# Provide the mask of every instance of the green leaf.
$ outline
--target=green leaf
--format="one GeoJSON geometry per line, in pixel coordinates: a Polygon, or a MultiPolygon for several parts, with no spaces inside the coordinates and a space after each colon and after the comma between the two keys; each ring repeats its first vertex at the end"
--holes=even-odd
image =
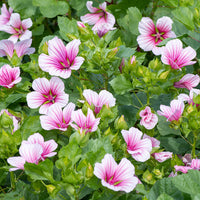
{"type": "Polygon", "coordinates": [[[78,38],[78,32],[77,21],[74,19],[71,20],[66,17],[58,17],[58,24],[60,31],[60,33],[63,39],[67,41],[69,41],[73,39],[78,38]],[[75,38],[72,38],[73,37],[75,38]]]}
{"type": "Polygon", "coordinates": [[[128,80],[125,76],[121,74],[122,75],[120,75],[116,77],[112,80],[109,82],[112,87],[117,94],[123,94],[131,90],[132,89],[132,85],[130,80],[128,80]]]}
{"type": "Polygon", "coordinates": [[[16,12],[14,13],[18,13],[19,12],[21,17],[22,15],[23,17],[23,19],[30,17],[35,15],[36,9],[36,8],[34,5],[33,7],[32,0],[27,0],[23,1],[19,0],[8,0],[8,3],[11,8],[16,12]]]}
{"type": "Polygon", "coordinates": [[[46,160],[41,162],[37,165],[33,163],[25,163],[24,167],[25,169],[25,173],[31,177],[34,181],[37,180],[48,180],[52,182],[54,182],[53,175],[53,162],[51,160],[47,159],[46,160]]]}
{"type": "Polygon", "coordinates": [[[167,3],[165,4],[173,7],[177,7],[179,2],[179,0],[161,0],[165,3],[167,3]]]}
{"type": "Polygon", "coordinates": [[[148,200],[153,200],[157,199],[160,195],[164,193],[175,199],[182,200],[184,200],[184,198],[181,192],[175,187],[173,183],[173,178],[175,177],[171,177],[169,178],[164,178],[160,180],[157,181],[153,186],[149,192],[147,196],[148,200]]]}
{"type": "Polygon", "coordinates": [[[174,177],[172,181],[176,188],[177,188],[181,191],[185,193],[191,194],[195,195],[195,194],[199,193],[200,189],[200,172],[197,170],[189,170],[187,174],[184,174],[174,177]]]}
{"type": "Polygon", "coordinates": [[[165,193],[161,194],[157,199],[158,200],[173,200],[175,199],[165,193]]]}
{"type": "Polygon", "coordinates": [[[119,47],[119,51],[117,52],[117,56],[121,58],[130,58],[130,56],[132,56],[135,52],[136,51],[132,48],[127,47],[123,45],[119,47]]]}
{"type": "Polygon", "coordinates": [[[179,7],[172,11],[172,13],[176,19],[180,21],[182,23],[190,30],[194,30],[195,26],[194,28],[193,15],[193,14],[191,10],[187,7],[179,7]]]}
{"type": "Polygon", "coordinates": [[[167,119],[165,117],[161,116],[157,117],[159,118],[158,125],[157,127],[160,134],[160,135],[164,136],[173,134],[171,135],[180,135],[181,133],[179,129],[176,130],[176,129],[170,127],[170,125],[171,123],[167,121],[167,119]]]}
{"type": "Polygon", "coordinates": [[[43,16],[49,18],[53,18],[57,16],[58,15],[64,15],[68,13],[69,7],[67,2],[55,0],[33,0],[33,5],[41,7],[40,8],[40,10],[43,16]]]}

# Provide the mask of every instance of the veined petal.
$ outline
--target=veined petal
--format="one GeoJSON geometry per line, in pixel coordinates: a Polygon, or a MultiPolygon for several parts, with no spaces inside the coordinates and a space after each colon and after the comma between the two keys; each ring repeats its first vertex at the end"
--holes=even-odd
{"type": "Polygon", "coordinates": [[[74,60],[77,55],[79,50],[79,46],[81,43],[79,39],[74,39],[74,40],[68,43],[66,47],[67,55],[68,60],[69,58],[70,64],[74,61],[74,60]]]}
{"type": "Polygon", "coordinates": [[[69,124],[70,120],[71,122],[71,117],[72,113],[74,110],[76,106],[74,105],[76,104],[70,103],[63,109],[63,117],[66,124],[69,124]]]}
{"type": "Polygon", "coordinates": [[[54,37],[53,39],[48,41],[48,51],[49,55],[54,57],[58,60],[62,61],[66,60],[67,56],[67,53],[66,48],[64,44],[61,39],[57,38],[59,37],[54,37]]]}
{"type": "Polygon", "coordinates": [[[73,70],[78,70],[83,63],[85,59],[82,57],[79,56],[75,57],[75,58],[73,62],[73,65],[70,66],[70,69],[73,70]]]}
{"type": "Polygon", "coordinates": [[[49,79],[43,78],[38,78],[34,80],[32,84],[32,87],[35,91],[45,95],[49,94],[50,89],[50,85],[51,85],[49,81],[47,80],[49,79]]]}
{"type": "Polygon", "coordinates": [[[148,35],[148,36],[154,33],[155,33],[155,26],[152,19],[148,17],[143,17],[141,21],[139,22],[138,29],[140,33],[140,34],[144,35],[148,35]]]}
{"type": "Polygon", "coordinates": [[[110,107],[116,106],[115,105],[116,100],[113,96],[112,93],[109,92],[105,90],[101,90],[103,91],[100,91],[99,95],[98,106],[108,105],[110,107]]]}
{"type": "Polygon", "coordinates": [[[155,46],[155,40],[152,36],[146,35],[140,35],[137,37],[137,41],[138,43],[140,48],[141,48],[145,51],[151,51],[155,46]]]}
{"type": "Polygon", "coordinates": [[[158,30],[161,34],[163,32],[167,32],[171,31],[172,27],[173,20],[172,22],[171,18],[167,17],[168,16],[164,16],[160,18],[157,20],[156,26],[158,30]]]}
{"type": "Polygon", "coordinates": [[[29,136],[28,141],[27,139],[28,143],[33,144],[40,144],[42,147],[43,142],[44,144],[44,139],[42,135],[38,133],[34,133],[33,135],[29,136]]]}
{"type": "Polygon", "coordinates": [[[58,146],[58,144],[53,140],[47,140],[49,141],[45,141],[43,145],[43,151],[42,156],[43,158],[50,157],[54,156],[56,153],[57,152],[53,152],[58,146]]]}
{"type": "Polygon", "coordinates": [[[19,36],[17,35],[13,35],[9,37],[8,40],[13,41],[11,42],[16,43],[18,40],[19,36]]]}
{"type": "Polygon", "coordinates": [[[96,92],[89,89],[85,89],[83,92],[83,95],[89,104],[91,105],[94,104],[92,105],[97,106],[98,104],[98,98],[99,98],[97,93],[96,92]]]}
{"type": "Polygon", "coordinates": [[[50,81],[50,88],[53,95],[63,93],[65,88],[64,85],[63,81],[59,78],[57,77],[52,77],[50,81]]]}
{"type": "Polygon", "coordinates": [[[46,103],[46,98],[44,98],[44,97],[41,93],[34,91],[30,93],[28,93],[26,99],[27,97],[27,103],[30,108],[37,108],[43,104],[45,101],[46,103]]]}
{"type": "Polygon", "coordinates": [[[26,19],[22,20],[21,24],[23,29],[25,30],[31,27],[33,23],[32,22],[31,18],[26,19]]]}
{"type": "Polygon", "coordinates": [[[99,11],[99,9],[95,7],[92,6],[93,2],[91,1],[87,1],[86,5],[88,10],[92,13],[99,11]]]}
{"type": "Polygon", "coordinates": [[[22,57],[21,56],[25,55],[25,53],[29,46],[30,48],[32,41],[32,39],[28,39],[26,40],[25,40],[15,43],[14,47],[16,51],[18,57],[22,57]]]}
{"type": "Polygon", "coordinates": [[[80,17],[81,21],[85,22],[83,23],[88,23],[89,25],[93,25],[97,23],[101,16],[102,18],[103,14],[104,13],[95,13],[93,14],[87,14],[83,16],[80,17]]]}
{"type": "Polygon", "coordinates": [[[9,22],[12,27],[17,28],[19,29],[21,25],[21,21],[20,16],[18,13],[12,13],[10,18],[10,22],[9,22]]]}
{"type": "Polygon", "coordinates": [[[25,30],[23,34],[19,37],[20,41],[27,39],[30,39],[32,36],[32,31],[26,30],[25,30]]]}
{"type": "Polygon", "coordinates": [[[4,51],[5,53],[11,57],[13,56],[14,48],[14,43],[12,41],[8,40],[1,40],[0,43],[0,49],[4,51]]]}
{"type": "Polygon", "coordinates": [[[24,158],[20,156],[16,156],[18,157],[9,157],[7,160],[7,161],[10,165],[16,167],[14,168],[10,168],[9,171],[13,171],[21,169],[24,170],[24,166],[25,162],[26,162],[24,158]]]}

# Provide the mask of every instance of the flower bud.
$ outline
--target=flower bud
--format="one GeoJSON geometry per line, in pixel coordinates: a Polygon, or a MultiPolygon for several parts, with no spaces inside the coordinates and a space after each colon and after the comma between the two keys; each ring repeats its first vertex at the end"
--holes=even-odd
{"type": "Polygon", "coordinates": [[[86,171],[86,176],[87,178],[91,178],[93,175],[93,168],[91,164],[89,163],[87,168],[86,171]]]}
{"type": "Polygon", "coordinates": [[[121,129],[119,130],[126,129],[128,128],[128,126],[125,120],[124,121],[124,116],[123,114],[120,118],[118,117],[115,121],[114,125],[116,129],[121,129]]]}

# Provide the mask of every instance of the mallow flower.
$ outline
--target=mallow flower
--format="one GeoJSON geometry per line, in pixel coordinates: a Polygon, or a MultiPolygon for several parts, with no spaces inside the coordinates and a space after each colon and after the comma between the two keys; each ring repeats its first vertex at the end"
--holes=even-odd
{"type": "Polygon", "coordinates": [[[159,115],[163,116],[167,118],[167,121],[174,121],[172,120],[178,121],[182,114],[185,106],[183,102],[184,101],[178,100],[173,100],[170,102],[170,106],[160,105],[160,109],[161,110],[157,111],[158,115],[159,115]]]}
{"type": "Polygon", "coordinates": [[[9,59],[13,57],[14,52],[16,52],[17,56],[20,58],[25,55],[29,55],[35,52],[35,48],[28,48],[31,46],[32,40],[33,39],[25,39],[27,40],[20,41],[16,43],[12,42],[14,41],[6,40],[1,40],[0,43],[0,57],[7,56],[8,56],[9,59]]]}
{"type": "Polygon", "coordinates": [[[96,114],[98,114],[103,106],[104,105],[111,107],[115,106],[116,99],[113,97],[112,93],[109,92],[105,90],[100,91],[100,92],[98,95],[96,92],[89,89],[85,89],[83,92],[83,95],[89,104],[90,105],[94,104],[93,105],[95,106],[95,110],[94,110],[96,114]]]}
{"type": "Polygon", "coordinates": [[[199,84],[200,80],[200,77],[196,74],[197,75],[191,74],[187,74],[183,76],[179,81],[174,83],[174,87],[179,88],[185,88],[189,90],[193,89],[195,87],[199,84]]]}
{"type": "Polygon", "coordinates": [[[151,51],[156,55],[160,55],[163,49],[163,47],[158,47],[157,45],[163,40],[167,38],[175,38],[176,36],[174,32],[172,30],[172,24],[173,22],[170,17],[164,16],[157,20],[156,25],[154,25],[154,23],[152,19],[148,17],[143,17],[141,21],[139,23],[138,29],[140,33],[140,34],[137,38],[137,40],[139,47],[145,51],[151,51]]]}
{"type": "Polygon", "coordinates": [[[26,19],[25,19],[21,21],[20,16],[18,13],[12,13],[10,17],[10,19],[9,23],[3,26],[2,25],[1,31],[7,32],[8,33],[13,35],[10,38],[9,36],[9,40],[13,41],[15,44],[19,38],[20,41],[27,39],[30,39],[32,36],[32,32],[28,30],[32,25],[32,20],[30,18],[26,19]]]}
{"type": "Polygon", "coordinates": [[[151,112],[151,108],[148,106],[146,106],[144,110],[141,110],[139,114],[142,119],[140,120],[140,124],[144,126],[145,128],[149,130],[154,128],[156,125],[158,121],[158,119],[157,115],[151,112]]]}
{"type": "Polygon", "coordinates": [[[191,47],[190,46],[183,49],[183,47],[182,42],[178,39],[173,39],[175,40],[168,41],[161,54],[161,60],[164,64],[169,65],[170,65],[172,69],[177,69],[181,70],[181,68],[188,65],[192,65],[196,63],[196,61],[190,61],[196,57],[196,51],[191,47]]]}
{"type": "Polygon", "coordinates": [[[88,9],[91,13],[92,14],[87,14],[83,16],[81,16],[81,20],[85,23],[87,23],[90,25],[94,25],[92,29],[94,33],[97,33],[101,38],[107,31],[115,29],[113,27],[115,23],[115,17],[110,13],[106,11],[107,3],[105,2],[99,5],[99,8],[94,7],[92,6],[93,2],[91,1],[87,1],[86,5],[88,9]]]}
{"type": "Polygon", "coordinates": [[[79,39],[74,39],[74,40],[70,42],[65,46],[61,39],[57,38],[59,37],[54,37],[53,39],[48,41],[48,55],[47,55],[43,53],[39,56],[39,60],[38,60],[40,68],[44,71],[49,73],[50,75],[55,76],[59,76],[65,79],[69,78],[71,75],[71,71],[74,70],[78,70],[84,61],[84,57],[77,56],[79,51],[79,46],[81,43],[79,39]]]}
{"type": "Polygon", "coordinates": [[[21,68],[17,67],[12,68],[10,65],[6,64],[7,65],[3,65],[0,69],[0,86],[2,86],[8,88],[12,88],[13,86],[21,81],[20,73],[20,69],[21,68]]]}
{"type": "Polygon", "coordinates": [[[72,121],[71,117],[72,113],[73,112],[75,108],[75,104],[71,103],[70,103],[62,109],[62,107],[57,103],[56,103],[51,106],[50,106],[46,115],[44,115],[40,116],[40,120],[42,128],[46,130],[59,129],[57,130],[65,131],[67,130],[69,125],[70,125],[72,121]]]}
{"type": "Polygon", "coordinates": [[[142,138],[143,133],[138,129],[133,127],[131,127],[128,131],[126,130],[122,130],[121,132],[124,139],[127,144],[127,152],[132,155],[132,156],[136,161],[143,162],[147,161],[150,157],[150,153],[152,150],[152,144],[151,140],[147,138],[143,139],[142,138]]]}
{"type": "Polygon", "coordinates": [[[138,183],[138,178],[134,176],[135,174],[135,168],[129,160],[125,158],[122,159],[118,165],[111,154],[106,154],[103,159],[101,163],[95,163],[94,171],[94,175],[101,180],[102,185],[112,190],[117,191],[123,191],[127,193],[131,192],[136,186],[138,183]]]}
{"type": "Polygon", "coordinates": [[[84,115],[81,109],[78,110],[73,112],[71,117],[73,122],[72,123],[71,125],[72,127],[80,132],[80,134],[87,134],[89,132],[93,132],[97,130],[99,122],[100,122],[100,118],[95,118],[95,117],[92,110],[89,108],[88,107],[87,116],[84,115]]]}
{"type": "Polygon", "coordinates": [[[32,86],[32,87],[34,91],[27,94],[27,103],[30,108],[36,108],[40,107],[39,112],[41,114],[47,114],[48,110],[50,106],[56,103],[59,103],[61,107],[63,107],[68,103],[69,95],[64,92],[65,87],[63,82],[60,78],[56,77],[53,77],[49,80],[45,78],[38,78],[33,81],[32,86]]]}
{"type": "Polygon", "coordinates": [[[11,171],[20,170],[18,169],[24,170],[24,165],[26,162],[31,163],[38,164],[42,159],[42,161],[46,159],[47,157],[51,157],[57,154],[56,152],[52,152],[57,148],[58,144],[53,140],[44,141],[44,139],[42,135],[38,133],[29,136],[29,137],[27,141],[23,140],[19,149],[19,152],[20,156],[12,157],[8,158],[7,161],[8,163],[14,167],[15,168],[10,168],[9,171],[11,171]]]}

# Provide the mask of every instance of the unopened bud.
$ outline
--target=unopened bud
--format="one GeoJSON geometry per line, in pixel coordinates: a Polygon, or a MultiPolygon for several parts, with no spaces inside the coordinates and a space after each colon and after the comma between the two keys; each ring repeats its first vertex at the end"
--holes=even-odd
{"type": "Polygon", "coordinates": [[[124,118],[124,115],[120,116],[122,117],[116,119],[115,121],[115,125],[114,123],[116,129],[121,129],[119,130],[126,129],[128,128],[128,126],[124,118]]]}
{"type": "Polygon", "coordinates": [[[87,168],[86,171],[86,176],[87,178],[91,178],[93,175],[93,168],[91,164],[89,163],[87,168]]]}

